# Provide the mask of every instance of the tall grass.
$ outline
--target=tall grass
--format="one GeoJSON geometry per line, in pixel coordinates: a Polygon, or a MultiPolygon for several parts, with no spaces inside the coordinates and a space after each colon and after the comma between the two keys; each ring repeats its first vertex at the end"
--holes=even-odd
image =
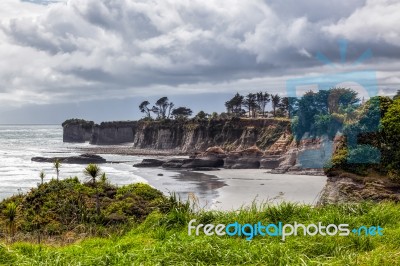
{"type": "Polygon", "coordinates": [[[147,219],[122,236],[112,236],[108,238],[91,238],[81,242],[61,247],[55,247],[24,243],[16,243],[8,246],[0,245],[0,264],[13,265],[211,265],[345,265],[400,265],[400,206],[394,203],[370,203],[331,205],[316,207],[286,203],[278,205],[253,205],[238,211],[223,212],[199,210],[194,212],[188,203],[182,204],[175,195],[168,199],[173,207],[167,213],[161,210],[151,213],[147,219]],[[196,219],[198,223],[228,224],[237,221],[241,223],[275,223],[279,221],[286,223],[298,222],[305,224],[321,222],[325,224],[336,223],[347,223],[354,227],[364,225],[381,225],[384,229],[384,236],[300,236],[291,236],[282,242],[279,237],[263,237],[257,236],[250,242],[241,237],[193,235],[189,236],[187,232],[187,222],[192,219],[196,219]]]}

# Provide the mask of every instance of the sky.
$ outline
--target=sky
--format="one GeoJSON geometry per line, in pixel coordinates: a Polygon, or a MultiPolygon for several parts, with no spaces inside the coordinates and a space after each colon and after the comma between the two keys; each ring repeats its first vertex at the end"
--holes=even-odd
{"type": "MultiPolygon", "coordinates": [[[[352,73],[369,70],[373,74],[365,86],[377,86],[379,95],[393,95],[400,87],[400,15],[400,3],[396,0],[340,0],[334,1],[305,0],[301,2],[294,0],[206,0],[0,0],[0,124],[59,124],[69,118],[82,118],[98,122],[113,120],[136,120],[143,116],[137,106],[145,99],[153,103],[162,96],[166,96],[177,106],[189,106],[193,111],[224,112],[224,102],[237,92],[244,94],[251,92],[266,91],[284,96],[288,94],[288,82],[295,80],[322,80],[338,73],[352,73]],[[355,65],[362,54],[365,60],[355,65]]],[[[349,75],[356,80],[348,80],[338,84],[363,90],[355,76],[349,75]]]]}

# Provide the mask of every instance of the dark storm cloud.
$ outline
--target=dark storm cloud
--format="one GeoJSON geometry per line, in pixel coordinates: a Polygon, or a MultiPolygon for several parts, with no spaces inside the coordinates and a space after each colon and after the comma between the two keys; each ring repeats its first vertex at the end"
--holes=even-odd
{"type": "Polygon", "coordinates": [[[59,2],[63,2],[65,0],[21,0],[21,2],[25,2],[37,4],[44,5],[46,5],[59,2]]]}
{"type": "Polygon", "coordinates": [[[283,1],[277,0],[265,0],[264,2],[270,6],[275,12],[286,18],[301,17],[307,17],[309,21],[315,23],[319,23],[322,21],[330,21],[335,22],[341,18],[350,16],[356,9],[364,6],[367,0],[354,0],[350,1],[346,0],[326,1],[314,0],[301,1],[295,0],[287,0],[283,1]]]}
{"type": "Polygon", "coordinates": [[[231,93],[240,90],[244,92],[267,88],[284,93],[285,81],[290,78],[306,76],[310,73],[321,75],[329,68],[314,57],[320,52],[335,63],[341,64],[338,40],[348,39],[347,62],[340,67],[340,71],[350,71],[364,68],[376,70],[383,93],[390,93],[399,86],[397,82],[400,36],[397,26],[400,22],[400,4],[393,0],[360,0],[350,1],[340,0],[334,2],[311,0],[305,1],[251,0],[247,1],[231,0],[208,1],[164,0],[70,0],[52,4],[47,1],[28,1],[46,5],[31,14],[32,4],[18,2],[17,0],[3,0],[8,12],[13,5],[20,9],[26,5],[27,9],[24,16],[10,15],[0,20],[0,60],[0,94],[0,103],[12,105],[22,105],[26,103],[57,103],[130,97],[154,96],[167,93],[173,95],[218,92],[231,93]],[[353,62],[369,48],[374,56],[365,61],[362,66],[352,67],[353,62]]]}

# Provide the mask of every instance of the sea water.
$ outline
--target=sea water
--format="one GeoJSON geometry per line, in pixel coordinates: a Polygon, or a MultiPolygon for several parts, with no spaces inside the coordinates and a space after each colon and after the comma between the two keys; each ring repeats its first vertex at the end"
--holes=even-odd
{"type": "MultiPolygon", "coordinates": [[[[46,175],[45,182],[56,177],[55,169],[51,163],[31,162],[31,158],[37,156],[48,157],[71,156],[80,154],[78,149],[89,145],[88,143],[78,144],[63,143],[62,138],[62,127],[57,125],[0,125],[0,199],[7,197],[19,192],[24,192],[37,185],[40,181],[39,175],[40,171],[44,171],[46,175]]],[[[115,161],[123,161],[126,163],[114,164],[102,164],[101,167],[111,182],[118,184],[124,184],[148,181],[134,173],[136,169],[131,165],[138,162],[142,159],[134,156],[127,156],[105,155],[104,158],[115,161]]],[[[60,179],[72,176],[76,176],[84,182],[86,178],[83,172],[85,165],[71,164],[62,164],[60,171],[60,179]]]]}
{"type": "MultiPolygon", "coordinates": [[[[82,153],[81,148],[95,147],[87,143],[62,143],[63,131],[61,126],[57,125],[0,125],[0,200],[18,193],[26,192],[35,187],[41,182],[39,175],[42,170],[46,173],[45,182],[57,177],[52,163],[35,162],[31,161],[31,157],[65,157],[78,155],[82,153]]],[[[110,183],[120,186],[140,182],[149,184],[166,194],[177,193],[183,201],[190,195],[196,195],[203,206],[209,204],[218,194],[217,190],[225,185],[215,176],[185,171],[169,171],[159,168],[137,168],[132,166],[149,157],[106,154],[99,154],[109,162],[119,162],[100,164],[101,170],[105,173],[110,183]]],[[[60,170],[60,179],[77,176],[83,182],[88,180],[83,171],[86,165],[78,164],[62,164],[60,170]]]]}

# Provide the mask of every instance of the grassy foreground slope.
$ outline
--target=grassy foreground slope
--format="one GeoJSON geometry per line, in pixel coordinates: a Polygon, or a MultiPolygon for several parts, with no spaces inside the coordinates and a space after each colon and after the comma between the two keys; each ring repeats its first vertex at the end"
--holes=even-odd
{"type": "Polygon", "coordinates": [[[165,214],[156,210],[143,221],[134,225],[130,231],[123,235],[104,238],[90,238],[67,246],[55,247],[20,242],[8,245],[4,244],[0,245],[0,264],[9,265],[210,265],[236,265],[240,264],[259,265],[400,265],[400,207],[394,203],[368,203],[315,207],[283,203],[278,206],[249,207],[240,211],[224,212],[211,212],[201,211],[194,214],[187,205],[177,205],[165,214]],[[256,237],[251,241],[246,241],[244,237],[214,236],[188,236],[187,225],[190,219],[196,219],[200,223],[227,224],[237,221],[241,223],[272,222],[292,223],[296,221],[305,224],[314,223],[333,224],[348,223],[351,227],[379,225],[384,228],[384,236],[290,236],[284,243],[277,237],[256,237]]]}

